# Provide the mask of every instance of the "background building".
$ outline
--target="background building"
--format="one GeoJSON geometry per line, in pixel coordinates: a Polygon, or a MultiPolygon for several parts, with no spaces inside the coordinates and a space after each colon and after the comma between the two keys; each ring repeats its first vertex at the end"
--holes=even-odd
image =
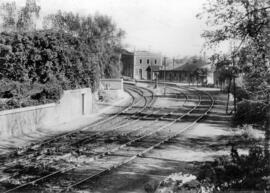
{"type": "Polygon", "coordinates": [[[193,84],[208,84],[214,82],[210,79],[214,79],[212,77],[212,73],[206,61],[201,57],[194,56],[192,57],[187,57],[180,59],[173,59],[165,58],[164,61],[164,68],[157,71],[159,81],[163,81],[164,80],[170,82],[179,82],[193,84]]]}
{"type": "Polygon", "coordinates": [[[208,72],[206,68],[197,69],[191,70],[187,70],[181,67],[179,67],[174,69],[168,70],[162,70],[156,71],[158,75],[158,79],[161,81],[166,80],[164,81],[173,82],[178,82],[194,84],[207,84],[207,76],[208,72]]]}
{"type": "Polygon", "coordinates": [[[122,75],[125,76],[133,78],[139,80],[151,80],[155,79],[155,72],[156,72],[162,68],[162,58],[161,54],[154,53],[147,51],[135,51],[134,53],[123,50],[122,53],[121,57],[122,67],[122,75]]]}
{"type": "Polygon", "coordinates": [[[121,71],[122,76],[127,77],[134,78],[134,53],[130,52],[126,50],[122,50],[121,53],[122,73],[121,71]]]}

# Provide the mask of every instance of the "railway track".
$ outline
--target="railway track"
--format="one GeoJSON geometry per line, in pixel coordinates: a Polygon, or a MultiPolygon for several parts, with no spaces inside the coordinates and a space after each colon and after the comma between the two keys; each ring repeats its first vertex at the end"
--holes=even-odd
{"type": "Polygon", "coordinates": [[[182,133],[188,129],[195,126],[198,122],[200,120],[210,111],[213,106],[214,102],[213,98],[208,94],[201,91],[192,91],[199,93],[198,103],[192,108],[185,113],[180,116],[176,118],[172,121],[161,126],[153,131],[145,133],[138,137],[132,139],[120,145],[105,152],[97,153],[96,155],[92,155],[90,164],[86,166],[86,165],[83,166],[84,170],[87,169],[88,176],[76,175],[83,168],[78,166],[73,166],[69,168],[66,168],[63,170],[56,171],[24,184],[8,190],[5,192],[12,192],[17,191],[29,185],[38,184],[42,182],[46,184],[52,184],[56,192],[64,190],[65,191],[69,191],[73,188],[89,180],[113,169],[129,162],[142,155],[165,142],[182,133]],[[194,111],[201,105],[201,95],[205,94],[209,99],[209,105],[207,109],[198,117],[185,127],[180,129],[171,129],[172,126],[177,122],[190,115],[194,111]],[[52,183],[57,177],[57,184],[52,183]],[[62,179],[66,182],[62,184],[62,179]],[[107,162],[111,163],[108,165],[106,165],[107,162]]]}
{"type": "MultiPolygon", "coordinates": [[[[144,88],[140,87],[141,94],[144,98],[144,101],[143,106],[136,105],[136,106],[133,111],[125,111],[120,113],[120,115],[126,116],[129,118],[127,119],[116,125],[113,128],[117,129],[117,126],[124,125],[128,124],[130,119],[128,119],[134,117],[139,114],[152,107],[152,106],[155,102],[156,101],[156,97],[155,97],[153,92],[151,90],[144,88]],[[149,93],[146,93],[142,92],[143,89],[145,91],[149,93]]],[[[106,128],[109,128],[110,130],[112,129],[112,125],[106,128]]]]}
{"type": "MultiPolygon", "coordinates": [[[[135,128],[130,128],[133,126],[129,126],[129,129],[127,132],[123,126],[123,130],[121,130],[121,136],[139,136],[143,135],[148,132],[154,129],[155,128],[160,127],[161,121],[161,120],[170,115],[180,110],[179,109],[183,108],[186,103],[190,100],[189,96],[184,93],[184,92],[180,90],[176,90],[179,92],[180,91],[182,95],[183,95],[185,99],[181,106],[182,107],[176,108],[178,109],[169,110],[168,112],[162,113],[163,109],[161,109],[150,114],[149,113],[141,116],[141,117],[139,120],[145,120],[149,122],[143,124],[143,125],[133,127],[135,128]]],[[[133,121],[135,122],[133,123],[138,123],[138,119],[137,119],[133,121]]],[[[187,111],[188,108],[183,109],[187,111]]],[[[113,134],[116,135],[118,135],[118,133],[113,134]]]]}
{"type": "MultiPolygon", "coordinates": [[[[118,134],[119,129],[124,129],[128,126],[131,127],[137,123],[142,120],[146,120],[150,118],[150,117],[154,115],[159,115],[157,114],[163,111],[163,109],[159,109],[152,112],[150,113],[152,114],[147,113],[143,114],[138,117],[137,117],[130,121],[125,124],[118,126],[110,130],[110,131],[114,132],[116,131],[117,133],[115,134],[118,134]]],[[[157,118],[153,121],[152,121],[147,124],[136,128],[135,131],[138,131],[147,127],[153,126],[156,123],[161,119],[167,116],[168,116],[174,112],[178,110],[176,109],[169,112],[165,112],[167,113],[163,115],[158,118],[157,118]]],[[[176,90],[179,92],[184,96],[185,100],[182,106],[189,100],[189,97],[182,91],[176,90]]],[[[120,135],[125,136],[126,136],[134,132],[133,130],[129,132],[121,131],[123,133],[120,135]]],[[[146,132],[146,130],[142,131],[145,132],[146,132]]],[[[138,134],[141,135],[141,133],[138,134]]],[[[112,135],[114,134],[109,134],[112,135]]]]}
{"type": "MultiPolygon", "coordinates": [[[[117,113],[113,115],[97,121],[88,126],[74,130],[73,130],[69,132],[65,132],[59,135],[57,135],[53,137],[50,136],[49,138],[41,141],[42,142],[33,143],[29,145],[22,148],[18,148],[18,149],[10,153],[6,154],[6,153],[2,155],[3,154],[0,154],[0,158],[9,158],[15,156],[20,156],[16,154],[19,150],[20,154],[22,154],[29,149],[30,149],[34,146],[41,146],[47,144],[60,138],[63,137],[79,132],[82,130],[89,129],[96,126],[100,125],[113,119],[120,115],[122,113],[129,110],[129,109],[133,107],[135,103],[135,99],[134,95],[131,94],[130,90],[126,89],[124,90],[130,95],[132,99],[131,102],[117,113]]],[[[3,160],[4,159],[1,159],[1,163],[3,160]]],[[[1,164],[3,164],[2,162],[1,164]]]]}
{"type": "MultiPolygon", "coordinates": [[[[31,159],[33,160],[38,158],[42,154],[49,153],[47,152],[41,151],[45,149],[48,150],[51,148],[54,152],[56,147],[61,147],[61,143],[68,142],[64,145],[69,146],[75,145],[76,143],[80,143],[82,136],[83,136],[85,140],[85,135],[88,129],[89,130],[100,126],[107,127],[102,124],[105,123],[110,122],[109,124],[112,125],[111,121],[110,120],[114,119],[130,109],[135,106],[139,106],[142,102],[142,106],[129,114],[132,115],[144,111],[147,106],[153,104],[154,98],[152,92],[149,100],[144,96],[144,92],[140,90],[128,86],[125,90],[132,96],[132,100],[130,104],[122,109],[123,110],[109,117],[109,118],[93,124],[87,127],[81,128],[77,130],[65,133],[61,135],[56,136],[52,138],[33,145],[27,147],[22,150],[21,154],[9,155],[5,155],[6,159],[4,160],[9,160],[14,157],[17,159],[15,163],[17,163],[24,160],[31,159]],[[134,93],[138,93],[141,98],[135,100],[135,99],[134,93]],[[75,142],[71,141],[72,138],[75,138],[75,142]],[[133,93],[132,95],[131,90],[133,93]]],[[[11,168],[14,164],[14,162],[9,163],[5,164],[3,160],[2,161],[1,169],[3,167],[7,170],[11,168]]],[[[99,132],[92,135],[92,139],[96,137],[101,136],[104,132],[99,132]]],[[[123,120],[117,120],[119,124],[123,120]]],[[[89,133],[87,133],[87,138],[89,137],[89,133]]],[[[117,124],[116,122],[112,124],[117,124]]],[[[146,90],[148,89],[143,89],[146,90]]]]}
{"type": "MultiPolygon", "coordinates": [[[[171,134],[163,135],[166,133],[157,133],[162,131],[166,128],[167,129],[185,116],[189,114],[198,107],[201,103],[201,96],[197,105],[185,114],[176,119],[172,122],[167,124],[162,127],[158,128],[158,130],[154,131],[127,143],[121,147],[121,151],[117,152],[116,151],[108,152],[109,157],[110,155],[110,160],[113,164],[108,167],[104,168],[100,168],[99,170],[93,170],[92,174],[87,177],[83,177],[82,179],[78,180],[78,176],[76,176],[76,182],[74,182],[63,190],[60,192],[68,192],[73,191],[73,188],[78,186],[82,184],[87,181],[99,176],[106,172],[108,172],[113,169],[121,166],[141,156],[155,148],[184,132],[188,129],[193,127],[211,110],[214,104],[213,98],[209,94],[208,96],[211,101],[207,110],[197,118],[190,124],[179,131],[170,132],[171,134]],[[124,158],[119,162],[119,157],[124,158]],[[127,147],[126,150],[122,148],[127,147]],[[153,136],[154,133],[157,136],[153,136]],[[114,158],[113,162],[111,158],[114,158]],[[139,146],[141,148],[136,148],[139,146]]],[[[103,164],[106,160],[98,160],[103,164]]],[[[62,189],[63,187],[59,188],[62,189]]]]}
{"type": "MultiPolygon", "coordinates": [[[[133,89],[130,87],[124,89],[130,95],[132,99],[130,103],[126,106],[125,106],[118,112],[108,117],[93,123],[91,125],[74,130],[67,132],[62,133],[62,134],[51,137],[40,142],[30,144],[30,145],[20,149],[17,149],[17,151],[20,151],[20,154],[24,155],[24,152],[26,152],[30,149],[35,149],[35,147],[39,146],[43,146],[58,140],[61,138],[64,138],[73,135],[82,131],[86,131],[99,126],[108,122],[112,120],[131,109],[138,105],[141,101],[143,98],[143,103],[144,103],[143,107],[139,108],[139,110],[133,112],[131,115],[142,112],[146,107],[145,106],[147,105],[147,101],[146,97],[143,96],[143,92],[137,89],[133,89]],[[141,98],[136,100],[134,93],[135,93],[139,94],[141,98]]],[[[14,152],[11,153],[2,155],[2,157],[8,158],[12,157],[14,153],[14,152]]],[[[110,123],[112,122],[108,123],[111,125],[117,123],[110,123]]],[[[20,156],[19,155],[18,155],[17,154],[13,156],[20,156]]],[[[119,120],[116,121],[120,122],[119,120]]]]}

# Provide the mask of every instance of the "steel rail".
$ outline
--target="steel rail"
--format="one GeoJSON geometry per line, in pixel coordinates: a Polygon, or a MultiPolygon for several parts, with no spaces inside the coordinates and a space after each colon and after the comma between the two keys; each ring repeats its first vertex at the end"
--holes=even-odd
{"type": "MultiPolygon", "coordinates": [[[[145,135],[134,139],[120,146],[109,151],[103,153],[94,157],[94,160],[110,154],[116,151],[142,139],[164,129],[169,127],[184,117],[188,115],[195,109],[200,105],[201,101],[201,97],[200,95],[199,102],[199,103],[186,113],[173,121],[170,123],[163,126],[156,130],[145,135]]],[[[5,193],[14,191],[24,187],[28,185],[36,183],[40,181],[56,175],[57,174],[65,173],[79,167],[72,167],[70,168],[63,170],[65,171],[61,170],[57,171],[50,174],[37,179],[22,185],[16,187],[5,192],[5,193]]],[[[150,150],[146,149],[148,150],[146,150],[139,154],[137,154],[130,159],[128,159],[125,163],[117,164],[117,166],[113,166],[113,168],[114,168],[124,164],[134,159],[145,152],[150,150]]],[[[195,122],[200,119],[211,110],[208,110],[205,114],[201,115],[195,122]]],[[[111,168],[109,168],[100,173],[104,173],[102,172],[113,169],[111,168]]],[[[95,175],[85,179],[87,180],[90,178],[92,178],[97,175],[95,175]]],[[[187,127],[190,128],[194,123],[187,127]]],[[[162,143],[164,142],[160,142],[159,145],[162,143]]],[[[78,183],[74,185],[75,187],[78,183]]],[[[153,146],[151,149],[154,148],[153,146]]],[[[212,109],[212,104],[211,107],[212,109]]]]}
{"type": "MultiPolygon", "coordinates": [[[[105,120],[102,121],[102,123],[100,121],[98,124],[92,125],[75,130],[71,131],[72,132],[65,133],[61,135],[59,135],[51,139],[44,141],[40,142],[42,143],[37,143],[33,145],[28,147],[24,147],[25,149],[28,148],[28,149],[32,147],[37,145],[42,146],[43,146],[46,144],[51,143],[57,139],[62,138],[60,137],[65,137],[69,135],[71,135],[85,129],[85,130],[88,129],[93,128],[97,126],[118,116],[122,113],[128,110],[134,106],[141,101],[137,101],[137,103],[135,103],[135,99],[134,95],[130,94],[132,93],[126,89],[125,89],[130,95],[132,98],[132,102],[125,108],[121,111],[105,120]]],[[[139,90],[133,89],[132,90],[137,93],[145,99],[145,106],[147,103],[147,99],[143,96],[143,92],[139,90]]],[[[16,159],[17,158],[23,159],[24,157],[28,157],[32,154],[32,155],[35,153],[31,152],[30,154],[27,154],[17,155],[16,159]]],[[[4,169],[6,169],[11,167],[13,167],[6,164],[5,166],[8,167],[4,169]]],[[[5,180],[8,179],[12,178],[14,176],[10,176],[10,177],[5,178],[5,180]]],[[[93,137],[97,136],[97,134],[96,134],[91,137],[93,137]]],[[[72,145],[71,143],[70,145],[72,145]]],[[[36,151],[38,151],[37,149],[36,151]]]]}
{"type": "MultiPolygon", "coordinates": [[[[163,126],[156,130],[146,134],[140,137],[134,139],[124,144],[110,150],[99,154],[99,155],[94,156],[92,159],[93,161],[103,157],[123,148],[129,145],[142,139],[152,135],[166,128],[167,128],[184,117],[186,116],[195,109],[196,109],[196,107],[200,105],[201,97],[199,97],[199,103],[186,113],[181,116],[170,123],[163,126]]],[[[50,174],[46,175],[42,177],[29,182],[16,187],[5,192],[4,193],[12,192],[12,191],[20,189],[28,185],[31,185],[43,180],[49,178],[58,174],[66,173],[75,169],[79,167],[74,166],[63,170],[59,170],[50,174]]],[[[110,168],[106,168],[102,173],[106,171],[110,170],[110,168]]],[[[95,176],[91,176],[91,178],[93,177],[95,176]]],[[[130,161],[133,160],[132,158],[130,161]]],[[[112,167],[115,168],[115,167],[116,166],[112,167]]],[[[137,157],[136,155],[135,157],[137,157]]]]}
{"type": "MultiPolygon", "coordinates": [[[[84,131],[94,127],[98,126],[115,118],[124,112],[128,111],[130,109],[135,105],[137,105],[137,103],[135,103],[135,99],[134,95],[130,94],[132,93],[126,89],[125,90],[132,98],[132,99],[131,103],[124,107],[124,109],[111,116],[106,119],[104,119],[99,122],[90,124],[90,125],[83,127],[67,132],[63,133],[52,138],[50,138],[41,142],[36,143],[29,146],[26,146],[22,149],[28,149],[32,147],[37,145],[41,146],[52,142],[58,139],[58,138],[65,137],[69,135],[71,135],[80,131],[84,131]]],[[[134,92],[136,91],[134,90],[133,90],[134,92]]]]}
{"type": "MultiPolygon", "coordinates": [[[[134,124],[140,120],[149,116],[151,115],[144,115],[146,116],[136,118],[135,120],[132,120],[132,122],[128,122],[128,121],[125,123],[115,127],[109,130],[110,131],[114,131],[129,125],[134,124]]],[[[146,90],[148,90],[152,92],[152,96],[150,96],[155,99],[153,99],[152,100],[148,106],[148,107],[147,106],[144,110],[147,108],[148,108],[153,107],[151,106],[155,103],[156,99],[155,101],[156,98],[154,98],[154,95],[152,91],[148,89],[146,90]]],[[[145,89],[147,88],[140,87],[138,88],[141,88],[145,89]]],[[[135,116],[136,116],[135,114],[130,117],[135,116]]],[[[158,112],[162,110],[157,110],[159,111],[155,111],[158,112]]],[[[142,110],[140,113],[143,112],[142,110]]]]}
{"type": "MultiPolygon", "coordinates": [[[[176,133],[167,137],[161,141],[140,152],[136,154],[124,161],[114,165],[112,167],[104,169],[105,170],[99,171],[97,173],[87,177],[71,185],[70,185],[62,191],[60,192],[67,192],[69,191],[76,186],[77,186],[87,181],[100,175],[113,169],[121,166],[139,157],[155,148],[168,141],[176,137],[187,130],[193,127],[205,116],[210,112],[213,107],[214,103],[213,97],[208,94],[207,94],[209,97],[211,101],[211,104],[207,111],[200,116],[194,121],[189,125],[183,128],[183,129],[176,133]]],[[[195,109],[200,105],[201,101],[201,97],[200,95],[199,103],[195,106],[192,108],[195,109]]],[[[167,127],[169,127],[176,122],[177,119],[171,123],[167,124],[167,127]]],[[[160,129],[164,127],[161,127],[157,130],[162,130],[160,129]]],[[[192,112],[192,110],[188,112],[192,112]]]]}
{"type": "MultiPolygon", "coordinates": [[[[140,89],[139,91],[141,92],[137,92],[139,90],[133,89],[132,90],[134,91],[138,93],[140,93],[140,97],[141,96],[146,100],[144,100],[145,102],[142,108],[142,109],[139,110],[139,112],[135,112],[132,114],[135,114],[144,111],[147,106],[147,100],[145,96],[142,94],[144,94],[140,89]]],[[[11,191],[11,192],[17,189],[19,189],[23,187],[36,182],[36,180],[34,180],[29,183],[23,184],[14,188],[15,189],[8,190],[7,192],[11,191]]],[[[50,176],[52,176],[57,174],[63,171],[56,171],[46,176],[39,178],[41,180],[50,176]]],[[[58,136],[60,137],[64,137],[70,134],[72,134],[76,133],[78,130],[76,130],[76,132],[71,132],[64,135],[58,136]]],[[[55,140],[55,138],[49,141],[46,141],[46,143],[39,144],[39,145],[43,145],[51,142],[55,140]]],[[[153,93],[151,90],[151,99],[150,103],[152,106],[153,97],[153,93]]],[[[96,134],[90,137],[94,137],[100,135],[101,135],[105,132],[99,132],[99,134],[96,134]]],[[[122,111],[116,114],[117,115],[111,116],[114,118],[124,112],[122,111]]],[[[136,102],[134,105],[134,101],[136,100],[132,100],[132,104],[133,106],[137,104],[136,102]]],[[[123,111],[125,111],[129,110],[131,106],[130,106],[123,111]]],[[[87,127],[95,127],[91,125],[87,127]]],[[[28,155],[25,156],[29,156],[29,153],[28,155]]],[[[89,138],[89,137],[90,136],[86,137],[89,138]]],[[[11,175],[10,179],[12,177],[11,175]]],[[[147,90],[146,88],[145,90],[147,90]]],[[[132,97],[134,97],[133,95],[132,97]]],[[[138,102],[140,102],[139,100],[138,102]]],[[[82,140],[81,138],[80,140],[82,140]]],[[[72,145],[71,143],[70,145],[72,145]]]]}
{"type": "MultiPolygon", "coordinates": [[[[156,123],[162,119],[166,116],[170,115],[171,114],[176,111],[178,110],[176,109],[164,115],[161,115],[163,116],[157,118],[148,124],[146,125],[140,126],[140,127],[136,129],[123,134],[120,135],[122,136],[126,136],[132,133],[145,128],[156,123]]],[[[183,94],[185,98],[185,100],[183,104],[181,105],[183,106],[188,102],[186,101],[190,101],[189,100],[188,94],[187,96],[184,92],[181,91],[181,94],[183,94]]],[[[151,116],[152,115],[154,114],[148,114],[150,115],[146,115],[141,118],[146,118],[151,116]]],[[[146,130],[143,131],[137,134],[138,135],[140,135],[148,131],[146,130]]],[[[158,111],[156,112],[158,112],[162,111],[160,110],[158,111]]],[[[179,91],[178,88],[177,91],[179,91]]],[[[137,122],[136,120],[135,124],[137,122]]],[[[151,129],[150,127],[149,130],[151,129]]],[[[175,88],[174,90],[176,90],[175,88]]]]}
{"type": "MultiPolygon", "coordinates": [[[[131,108],[134,104],[135,100],[135,98],[129,91],[125,89],[125,90],[132,98],[132,102],[126,106],[123,110],[112,116],[106,119],[101,121],[102,122],[92,123],[92,124],[85,127],[79,128],[72,131],[63,133],[52,138],[46,139],[48,140],[44,140],[41,142],[35,143],[28,146],[23,147],[22,149],[28,149],[34,146],[38,145],[42,145],[47,144],[59,138],[67,136],[80,131],[84,129],[94,127],[103,123],[109,121],[124,112],[131,108]]],[[[2,155],[8,156],[15,152],[10,152],[12,153],[4,154],[2,155]]]]}
{"type": "MultiPolygon", "coordinates": [[[[112,132],[117,130],[123,127],[134,123],[142,119],[142,118],[146,118],[147,116],[151,116],[151,113],[150,115],[146,115],[141,118],[139,118],[133,121],[136,121],[131,123],[129,121],[128,123],[109,130],[106,132],[112,132]]],[[[162,117],[158,118],[153,122],[147,125],[142,126],[136,129],[136,131],[137,131],[143,128],[147,127],[151,124],[158,122],[161,118],[165,116],[170,115],[173,111],[169,113],[166,113],[168,114],[162,116],[162,117]]],[[[185,101],[183,105],[187,102],[188,98],[187,94],[186,96],[183,92],[181,92],[185,97],[186,100],[185,101]]],[[[96,136],[100,136],[106,133],[104,132],[100,132],[100,133],[93,135],[96,136]]],[[[125,136],[133,132],[135,132],[133,131],[135,130],[131,131],[127,133],[121,135],[121,136],[125,136]]],[[[88,140],[89,142],[89,137],[86,137],[79,141],[88,140]]],[[[153,99],[150,103],[149,107],[152,106],[153,101],[153,99]]],[[[139,133],[140,136],[143,133],[148,132],[146,131],[139,133]]],[[[152,98],[153,96],[153,92],[151,96],[152,98]]],[[[92,135],[90,139],[90,140],[92,139],[92,135]]],[[[151,89],[150,91],[152,92],[151,89]]],[[[141,86],[140,88],[142,88],[141,86]]],[[[179,91],[178,89],[177,91],[179,91]]],[[[73,145],[72,143],[71,145],[73,145]]]]}
{"type": "MultiPolygon", "coordinates": [[[[101,131],[93,135],[87,135],[87,136],[83,138],[78,140],[75,142],[69,145],[73,145],[85,140],[90,140],[94,139],[96,137],[104,135],[107,131],[108,132],[114,131],[118,129],[118,127],[114,127],[116,128],[111,128],[110,130],[106,131],[101,131]],[[90,139],[89,138],[90,136],[90,139]]],[[[133,115],[134,115],[138,114],[142,112],[148,107],[152,106],[155,101],[154,100],[154,93],[150,90],[148,90],[146,91],[150,91],[151,95],[151,99],[149,103],[147,103],[147,100],[146,95],[145,97],[143,92],[142,95],[144,97],[145,101],[144,105],[143,106],[140,110],[133,113],[133,115]]],[[[126,124],[125,122],[124,124],[126,124]]]]}

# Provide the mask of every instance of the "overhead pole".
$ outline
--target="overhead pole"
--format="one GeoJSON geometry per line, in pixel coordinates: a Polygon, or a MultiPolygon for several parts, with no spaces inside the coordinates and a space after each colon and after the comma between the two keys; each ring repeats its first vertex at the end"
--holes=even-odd
{"type": "Polygon", "coordinates": [[[151,73],[150,78],[152,83],[153,79],[153,75],[152,64],[152,59],[148,59],[150,60],[150,67],[151,71],[150,71],[151,73]]]}
{"type": "Polygon", "coordinates": [[[233,85],[234,99],[234,115],[236,112],[236,80],[235,82],[236,77],[235,64],[235,59],[233,55],[232,59],[233,67],[233,85]]]}
{"type": "Polygon", "coordinates": [[[264,149],[265,153],[265,157],[267,161],[268,166],[270,169],[270,154],[269,150],[270,144],[269,145],[270,141],[270,116],[269,99],[269,90],[267,90],[267,97],[266,106],[267,104],[266,113],[265,130],[265,145],[264,149]]]}
{"type": "Polygon", "coordinates": [[[164,75],[163,73],[164,77],[164,97],[166,93],[166,83],[165,85],[166,77],[166,73],[165,75],[166,71],[166,57],[164,57],[164,64],[163,62],[164,66],[164,75]]]}
{"type": "Polygon", "coordinates": [[[233,69],[232,69],[233,89],[233,112],[236,113],[236,79],[235,81],[236,77],[236,73],[235,62],[235,58],[237,50],[235,50],[235,46],[234,42],[231,42],[231,46],[232,58],[232,63],[233,69]]]}

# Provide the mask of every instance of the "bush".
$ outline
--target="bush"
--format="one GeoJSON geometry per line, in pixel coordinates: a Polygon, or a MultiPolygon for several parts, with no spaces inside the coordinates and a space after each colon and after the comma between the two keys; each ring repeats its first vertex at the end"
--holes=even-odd
{"type": "MultiPolygon", "coordinates": [[[[235,96],[237,100],[238,101],[242,101],[244,99],[249,99],[249,95],[247,91],[247,90],[244,89],[244,88],[237,86],[236,87],[235,91],[235,96]]],[[[233,94],[234,94],[234,89],[232,85],[230,92],[233,94]]]]}
{"type": "Polygon", "coordinates": [[[0,110],[4,110],[7,109],[7,105],[5,101],[1,100],[0,101],[0,110]]]}
{"type": "Polygon", "coordinates": [[[65,33],[62,31],[54,31],[45,30],[41,31],[20,33],[16,32],[8,33],[0,33],[0,54],[1,58],[0,67],[0,80],[6,78],[13,81],[37,83],[45,84],[53,78],[55,78],[59,81],[61,86],[64,85],[70,88],[75,88],[90,87],[95,90],[100,77],[104,76],[110,78],[119,77],[119,70],[120,72],[118,44],[111,44],[110,40],[107,40],[90,37],[76,37],[71,33],[65,33]]]}
{"type": "Polygon", "coordinates": [[[63,79],[70,83],[70,87],[91,87],[94,85],[92,81],[96,82],[98,76],[94,76],[95,74],[99,74],[94,66],[100,64],[93,61],[97,59],[91,52],[90,48],[83,40],[68,33],[48,31],[38,31],[39,32],[16,33],[18,32],[8,33],[0,33],[0,45],[13,48],[8,51],[4,49],[0,49],[1,60],[0,71],[0,79],[6,78],[7,79],[18,82],[27,82],[45,84],[52,79],[56,78],[61,83],[63,79]],[[17,38],[19,35],[21,38],[17,38]]]}
{"type": "Polygon", "coordinates": [[[21,101],[21,107],[35,106],[40,104],[39,101],[30,99],[25,100],[21,101]]]}
{"type": "Polygon", "coordinates": [[[233,121],[235,125],[252,124],[261,124],[264,122],[266,114],[266,107],[264,103],[256,101],[243,100],[237,104],[237,111],[234,116],[233,119],[233,121]]]}
{"type": "MultiPolygon", "coordinates": [[[[40,104],[57,101],[61,96],[63,89],[72,89],[89,87],[94,91],[98,88],[99,77],[112,78],[119,76],[119,51],[118,46],[120,46],[115,39],[113,44],[110,39],[101,39],[83,35],[81,36],[74,36],[73,33],[66,33],[62,31],[46,30],[41,31],[18,33],[20,32],[0,33],[0,98],[5,98],[14,99],[14,101],[9,103],[12,108],[16,106],[27,106],[31,104],[36,104],[35,100],[40,104]]],[[[1,108],[8,108],[6,103],[1,105],[1,108]]]]}
{"type": "Polygon", "coordinates": [[[11,99],[7,101],[6,104],[9,108],[19,108],[20,106],[20,101],[17,99],[11,99]]]}
{"type": "Polygon", "coordinates": [[[61,86],[57,80],[55,79],[49,81],[45,84],[36,83],[32,84],[29,82],[24,82],[22,83],[15,81],[5,79],[1,79],[3,80],[0,80],[0,98],[2,98],[1,102],[0,103],[0,110],[10,109],[35,105],[48,103],[53,102],[55,102],[59,100],[63,92],[63,90],[61,86]]]}
{"type": "Polygon", "coordinates": [[[31,86],[29,82],[25,82],[23,83],[16,81],[14,81],[6,79],[2,79],[1,81],[0,79],[0,98],[21,98],[26,96],[29,91],[30,89],[31,91],[31,86]]]}
{"type": "Polygon", "coordinates": [[[249,150],[249,154],[240,156],[236,150],[232,147],[231,154],[231,158],[223,157],[218,159],[211,163],[207,163],[200,168],[198,179],[203,183],[208,184],[212,184],[216,190],[226,191],[227,190],[270,190],[270,186],[269,162],[263,153],[262,148],[258,146],[254,146],[249,150]]]}
{"type": "Polygon", "coordinates": [[[1,102],[1,109],[8,109],[7,105],[10,104],[10,108],[14,108],[18,106],[26,106],[37,103],[40,104],[57,101],[60,97],[64,89],[72,89],[90,87],[94,92],[98,86],[99,78],[103,76],[108,77],[116,77],[119,70],[119,55],[115,46],[110,47],[105,40],[95,39],[95,41],[91,41],[85,37],[76,37],[72,34],[58,31],[45,31],[27,32],[22,33],[16,32],[5,33],[5,32],[0,33],[0,98],[15,99],[7,103],[1,102]],[[103,44],[107,45],[105,50],[103,44]],[[99,49],[102,53],[98,53],[99,49]]]}
{"type": "Polygon", "coordinates": [[[42,91],[31,95],[31,99],[36,100],[37,100],[43,103],[50,102],[54,102],[59,100],[63,92],[63,91],[62,87],[58,84],[49,82],[48,84],[42,85],[42,91]]]}

